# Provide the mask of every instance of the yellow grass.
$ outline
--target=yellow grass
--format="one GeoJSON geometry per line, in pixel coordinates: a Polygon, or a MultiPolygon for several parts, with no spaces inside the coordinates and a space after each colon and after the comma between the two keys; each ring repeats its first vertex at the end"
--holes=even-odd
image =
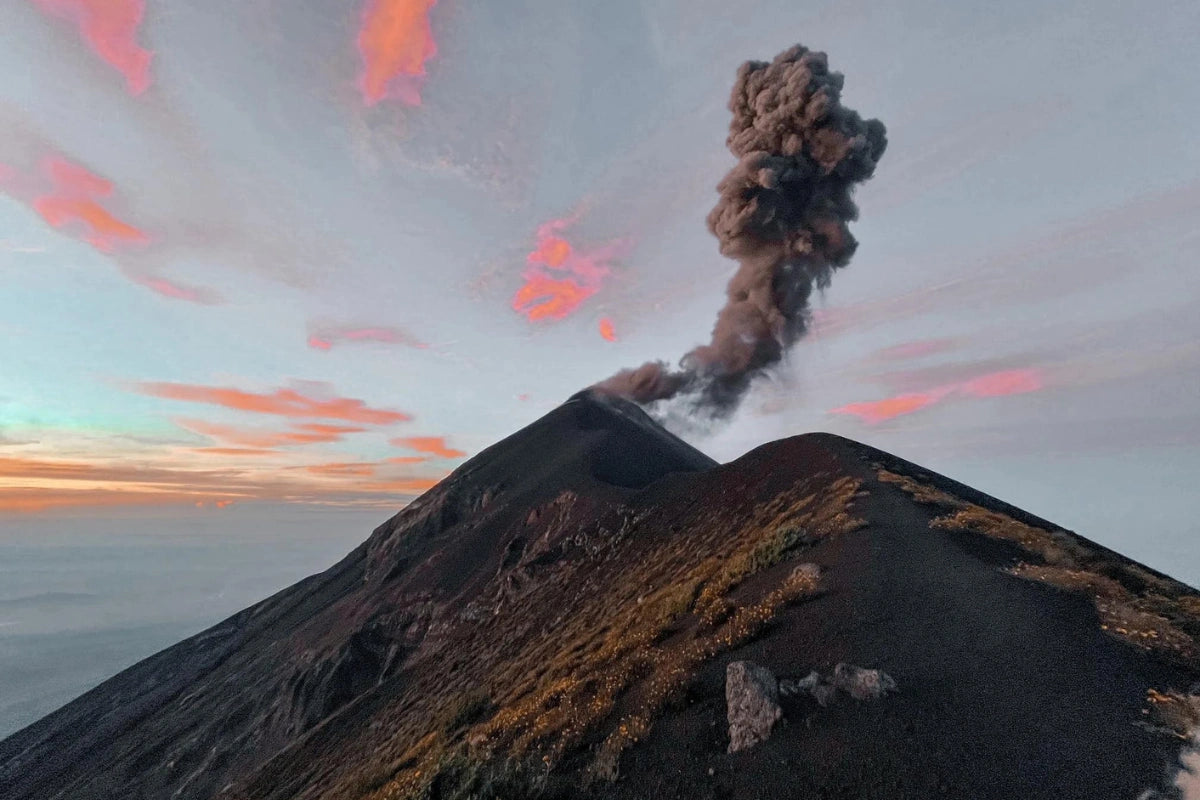
{"type": "MultiPolygon", "coordinates": [[[[849,509],[861,485],[858,480],[817,475],[759,505],[714,513],[700,509],[684,520],[664,520],[647,513],[622,525],[623,546],[643,548],[634,558],[627,552],[615,573],[603,574],[612,552],[596,552],[600,567],[575,569],[566,563],[556,580],[575,593],[558,600],[558,615],[545,608],[536,615],[500,615],[473,640],[461,643],[481,665],[483,684],[461,688],[474,699],[437,698],[437,706],[462,711],[434,713],[427,733],[411,722],[420,715],[414,707],[404,714],[403,724],[413,730],[395,739],[413,744],[387,753],[390,766],[360,779],[358,797],[382,800],[422,797],[437,780],[443,797],[447,781],[462,789],[461,796],[484,796],[476,787],[506,765],[507,776],[548,774],[567,756],[588,748],[593,779],[614,778],[622,751],[648,735],[656,718],[702,663],[754,637],[787,605],[814,595],[819,590],[813,573],[795,571],[790,563],[804,547],[862,526],[849,509]]],[[[560,524],[571,526],[570,512],[563,512],[560,524]]]]}

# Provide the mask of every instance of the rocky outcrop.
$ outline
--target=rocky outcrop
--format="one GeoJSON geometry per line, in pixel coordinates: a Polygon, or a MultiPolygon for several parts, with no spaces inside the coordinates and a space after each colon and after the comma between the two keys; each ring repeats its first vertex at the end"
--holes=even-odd
{"type": "Polygon", "coordinates": [[[840,692],[860,701],[876,700],[897,689],[896,681],[889,674],[877,669],[867,669],[842,662],[837,664],[827,677],[814,670],[799,680],[785,678],[779,681],[779,693],[786,697],[809,695],[823,707],[828,706],[835,702],[840,692]]]}
{"type": "Polygon", "coordinates": [[[747,749],[767,739],[783,713],[778,701],[779,697],[778,682],[773,674],[765,668],[748,661],[737,661],[729,664],[726,670],[726,698],[730,740],[728,752],[732,753],[747,749]]]}

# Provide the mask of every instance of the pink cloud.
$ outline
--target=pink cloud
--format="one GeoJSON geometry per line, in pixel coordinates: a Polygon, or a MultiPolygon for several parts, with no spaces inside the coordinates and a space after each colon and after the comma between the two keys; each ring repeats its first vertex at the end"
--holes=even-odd
{"type": "Polygon", "coordinates": [[[293,389],[280,389],[267,393],[258,393],[235,388],[163,382],[145,382],[136,385],[136,390],[143,394],[185,402],[212,404],[239,411],[299,418],[332,419],[375,425],[385,425],[411,420],[412,416],[404,412],[371,408],[360,399],[339,397],[321,399],[306,395],[293,389]]]}
{"type": "Polygon", "coordinates": [[[362,327],[344,326],[319,326],[310,330],[308,346],[315,349],[328,350],[335,345],[358,343],[373,343],[398,344],[421,349],[426,349],[430,346],[402,328],[391,326],[366,326],[362,327]]]}
{"type": "Polygon", "coordinates": [[[171,281],[165,278],[149,275],[139,275],[126,272],[127,277],[134,282],[147,288],[165,297],[206,305],[218,304],[222,300],[219,294],[208,288],[190,286],[171,281]]]}
{"type": "Polygon", "coordinates": [[[121,73],[125,78],[128,91],[135,96],[144,92],[150,85],[149,67],[153,54],[137,44],[137,34],[145,13],[145,0],[31,0],[35,5],[48,15],[68,20],[78,28],[81,36],[98,56],[121,73]]]}
{"type": "Polygon", "coordinates": [[[466,452],[448,447],[443,436],[423,436],[421,437],[403,437],[391,439],[390,443],[396,446],[403,447],[440,458],[455,459],[467,456],[466,452]]]}
{"type": "Polygon", "coordinates": [[[833,409],[828,413],[855,416],[867,424],[877,424],[901,416],[912,414],[955,396],[977,398],[1008,396],[1034,392],[1044,387],[1045,383],[1040,372],[1034,369],[1014,369],[988,373],[962,381],[943,385],[921,392],[909,392],[876,401],[853,403],[833,409]]]}

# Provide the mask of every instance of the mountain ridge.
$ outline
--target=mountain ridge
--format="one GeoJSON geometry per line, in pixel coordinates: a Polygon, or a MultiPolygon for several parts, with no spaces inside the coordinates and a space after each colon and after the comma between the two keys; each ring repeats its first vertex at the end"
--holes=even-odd
{"type": "Polygon", "coordinates": [[[672,436],[630,404],[583,393],[483,452],[385,523],[339,563],[128,669],[0,744],[0,794],[18,800],[107,797],[360,798],[503,796],[712,797],[854,796],[864,792],[904,798],[956,791],[978,797],[1082,797],[1100,787],[1129,791],[1168,785],[1179,740],[1145,728],[1148,691],[1181,693],[1199,678],[1200,600],[1194,590],[1032,515],[889,454],[831,434],[807,434],[763,445],[722,466],[672,436]],[[888,669],[901,691],[878,704],[818,708],[787,700],[784,727],[749,753],[725,754],[721,688],[725,663],[746,657],[781,674],[800,674],[844,661],[888,669]],[[1028,764],[1051,740],[1058,753],[1042,770],[1028,764]],[[1061,742],[1038,734],[1047,724],[1061,742]]]}

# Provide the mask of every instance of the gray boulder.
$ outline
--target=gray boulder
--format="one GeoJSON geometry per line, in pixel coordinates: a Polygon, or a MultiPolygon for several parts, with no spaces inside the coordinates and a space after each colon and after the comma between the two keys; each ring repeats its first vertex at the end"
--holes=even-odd
{"type": "Polygon", "coordinates": [[[888,692],[896,690],[897,684],[893,678],[881,670],[861,668],[847,663],[840,663],[835,666],[831,682],[835,687],[861,701],[878,699],[888,692]]]}
{"type": "Polygon", "coordinates": [[[747,749],[769,738],[774,726],[782,716],[782,710],[779,704],[779,690],[778,683],[773,673],[763,667],[748,661],[738,661],[728,664],[726,672],[726,699],[730,741],[728,752],[732,753],[747,749]]]}

